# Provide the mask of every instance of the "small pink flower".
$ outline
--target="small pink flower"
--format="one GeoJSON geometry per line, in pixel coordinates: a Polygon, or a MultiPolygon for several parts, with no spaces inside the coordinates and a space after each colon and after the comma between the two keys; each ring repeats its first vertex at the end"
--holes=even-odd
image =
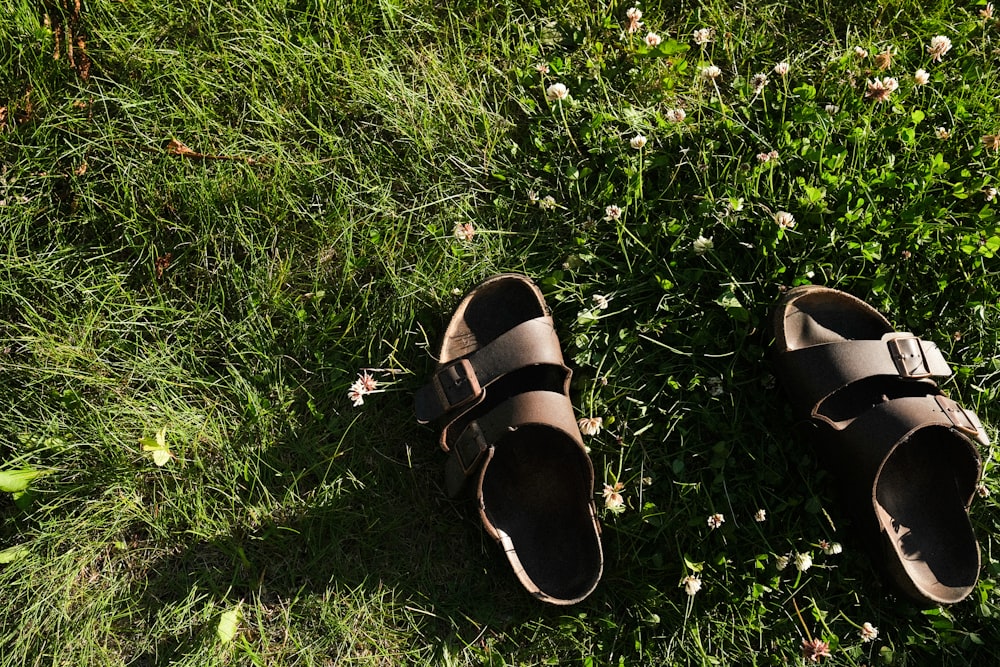
{"type": "Polygon", "coordinates": [[[359,376],[358,383],[359,381],[361,387],[368,393],[374,392],[378,386],[378,382],[371,374],[364,370],[359,376]]]}
{"type": "Polygon", "coordinates": [[[829,644],[819,639],[805,640],[802,641],[802,657],[811,662],[818,663],[823,657],[830,657],[829,644]]]}
{"type": "Polygon", "coordinates": [[[454,228],[453,233],[456,238],[463,241],[471,242],[475,234],[474,226],[470,223],[457,223],[454,228]]]}

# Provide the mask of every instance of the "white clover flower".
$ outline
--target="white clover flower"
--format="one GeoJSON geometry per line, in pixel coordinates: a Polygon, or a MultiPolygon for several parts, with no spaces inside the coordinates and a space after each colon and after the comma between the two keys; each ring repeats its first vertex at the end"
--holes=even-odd
{"type": "Polygon", "coordinates": [[[364,389],[366,393],[372,393],[378,388],[378,382],[371,374],[364,370],[359,376],[357,383],[364,389]]]}
{"type": "Polygon", "coordinates": [[[766,86],[769,81],[767,75],[763,73],[756,73],[751,79],[751,85],[755,95],[759,95],[766,86]]]}
{"type": "Polygon", "coordinates": [[[932,57],[932,62],[940,62],[942,57],[952,48],[952,42],[947,36],[939,35],[932,38],[928,47],[927,46],[927,51],[932,57]]]}
{"type": "Polygon", "coordinates": [[[543,76],[548,74],[550,70],[548,63],[540,63],[535,66],[536,71],[543,76]]]}
{"type": "Polygon", "coordinates": [[[711,237],[706,238],[702,235],[700,235],[692,244],[693,251],[695,255],[702,255],[714,248],[714,243],[711,237]]]}
{"type": "Polygon", "coordinates": [[[680,108],[666,110],[666,118],[668,122],[675,123],[680,123],[684,121],[686,117],[686,112],[680,108]]]}
{"type": "Polygon", "coordinates": [[[868,57],[869,53],[867,50],[860,46],[856,46],[854,49],[854,53],[859,59],[863,59],[868,57]]]}
{"type": "Polygon", "coordinates": [[[528,190],[526,195],[528,200],[529,204],[533,205],[538,203],[539,199],[539,196],[536,190],[528,190]]]}
{"type": "Polygon", "coordinates": [[[820,547],[826,555],[837,555],[843,552],[843,546],[837,542],[830,542],[826,540],[820,540],[820,547]]]}
{"type": "Polygon", "coordinates": [[[626,11],[626,16],[629,22],[626,29],[629,34],[634,34],[642,27],[642,23],[640,20],[643,14],[640,9],[633,7],[626,11]]]}
{"type": "Polygon", "coordinates": [[[599,417],[590,417],[588,418],[581,418],[578,422],[578,427],[583,435],[592,436],[598,435],[600,433],[603,423],[603,418],[599,417]]]}
{"type": "Polygon", "coordinates": [[[811,554],[807,553],[797,553],[794,560],[796,568],[801,572],[808,570],[813,565],[811,554]]]}
{"type": "Polygon", "coordinates": [[[607,206],[605,210],[606,214],[604,220],[609,221],[614,221],[619,220],[622,214],[622,209],[617,205],[612,204],[607,206]]]}
{"type": "Polygon", "coordinates": [[[647,138],[642,134],[638,134],[629,141],[630,145],[633,149],[640,150],[645,146],[647,142],[647,138]]]}
{"type": "Polygon", "coordinates": [[[686,594],[691,597],[695,596],[702,588],[702,582],[699,576],[693,575],[688,575],[682,580],[681,584],[685,589],[686,594]]]}
{"type": "Polygon", "coordinates": [[[554,197],[550,195],[548,195],[538,201],[539,208],[546,210],[553,210],[556,206],[556,201],[554,197]]]}
{"type": "Polygon", "coordinates": [[[725,521],[724,515],[720,513],[716,513],[711,515],[707,519],[707,524],[709,528],[714,530],[720,528],[725,521]]]}
{"type": "Polygon", "coordinates": [[[357,383],[351,385],[348,391],[348,396],[354,407],[360,407],[364,402],[364,394],[358,386],[357,383]]]}
{"type": "Polygon", "coordinates": [[[891,77],[885,77],[881,79],[867,80],[867,90],[864,97],[870,98],[876,102],[887,102],[892,92],[898,89],[898,79],[891,77]]]}
{"type": "Polygon", "coordinates": [[[789,229],[795,226],[796,222],[793,215],[791,213],[784,211],[779,211],[772,216],[774,221],[781,229],[789,229]]]}
{"type": "Polygon", "coordinates": [[[936,127],[934,132],[937,139],[942,140],[947,140],[950,136],[950,131],[944,127],[936,127]]]}
{"type": "Polygon", "coordinates": [[[865,622],[862,626],[860,632],[861,641],[866,643],[875,640],[878,635],[878,629],[869,622],[865,622]]]}
{"type": "Polygon", "coordinates": [[[608,309],[609,305],[609,300],[607,296],[600,294],[594,294],[591,298],[594,306],[600,310],[604,310],[608,309]]]}
{"type": "Polygon", "coordinates": [[[463,241],[470,242],[472,241],[475,234],[474,226],[470,223],[457,223],[453,229],[453,233],[456,238],[463,241]]]}
{"type": "Polygon", "coordinates": [[[364,396],[376,391],[378,384],[377,380],[367,371],[363,371],[355,382],[349,387],[348,394],[349,400],[351,400],[354,407],[358,407],[364,403],[364,396]]]}
{"type": "Polygon", "coordinates": [[[761,523],[766,521],[767,517],[765,509],[762,508],[757,510],[754,516],[755,522],[761,523]]]}
{"type": "Polygon", "coordinates": [[[702,28],[694,31],[693,38],[696,44],[701,45],[709,43],[712,39],[714,35],[714,29],[710,28],[702,28]]]}
{"type": "Polygon", "coordinates": [[[645,43],[651,48],[655,48],[662,42],[662,38],[657,34],[653,32],[649,32],[644,39],[645,43]]]}
{"type": "Polygon", "coordinates": [[[887,46],[885,50],[876,55],[875,60],[875,66],[881,70],[886,70],[891,67],[895,52],[891,46],[887,46]]]}
{"type": "Polygon", "coordinates": [[[921,68],[917,70],[914,74],[914,81],[917,85],[921,86],[926,85],[929,81],[930,77],[929,73],[925,70],[921,68]]]}
{"type": "Polygon", "coordinates": [[[722,70],[717,66],[713,64],[702,68],[700,72],[702,77],[709,80],[715,80],[721,76],[722,70]]]}
{"type": "Polygon", "coordinates": [[[782,571],[787,568],[791,560],[789,555],[781,555],[776,558],[775,564],[778,571],[782,571]]]}
{"type": "Polygon", "coordinates": [[[605,507],[612,512],[617,513],[624,511],[625,507],[624,499],[621,493],[623,486],[620,482],[616,482],[613,486],[605,484],[602,493],[605,500],[605,507]]]}
{"type": "Polygon", "coordinates": [[[547,99],[552,102],[561,101],[567,98],[569,93],[567,86],[561,83],[554,83],[547,88],[546,93],[547,99]]]}
{"type": "Polygon", "coordinates": [[[825,107],[825,111],[830,115],[834,115],[838,113],[840,109],[839,106],[832,104],[827,104],[825,107]]]}
{"type": "Polygon", "coordinates": [[[790,69],[790,65],[787,61],[783,61],[776,64],[773,69],[774,73],[778,74],[779,76],[783,76],[787,75],[790,69]]]}
{"type": "Polygon", "coordinates": [[[994,187],[990,186],[983,189],[984,196],[988,202],[992,202],[996,197],[999,191],[994,187]]]}

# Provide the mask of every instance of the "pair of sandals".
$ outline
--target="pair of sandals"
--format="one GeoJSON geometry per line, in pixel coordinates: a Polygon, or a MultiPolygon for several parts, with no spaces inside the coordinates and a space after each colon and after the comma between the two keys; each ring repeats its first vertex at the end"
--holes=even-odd
{"type": "MultiPolygon", "coordinates": [[[[935,344],[897,331],[873,307],[841,291],[809,285],[786,292],[774,314],[777,377],[789,391],[795,413],[804,418],[840,483],[844,498],[876,560],[901,591],[921,603],[955,603],[973,591],[980,568],[980,551],[967,513],[982,472],[978,447],[989,442],[978,418],[943,395],[935,381],[952,373],[935,344]]],[[[484,528],[502,547],[523,587],[537,599],[560,606],[580,602],[596,588],[603,572],[603,554],[594,499],[594,470],[582,440],[569,395],[571,371],[566,365],[542,293],[529,278],[516,274],[500,274],[478,285],[460,302],[443,337],[436,373],[415,397],[418,422],[441,422],[440,446],[450,454],[445,468],[448,493],[454,497],[473,487],[484,528]]]]}

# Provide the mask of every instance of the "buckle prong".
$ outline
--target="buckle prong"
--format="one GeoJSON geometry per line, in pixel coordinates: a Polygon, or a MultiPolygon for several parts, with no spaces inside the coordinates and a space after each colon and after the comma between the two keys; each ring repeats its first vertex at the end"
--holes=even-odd
{"type": "Polygon", "coordinates": [[[476,400],[482,394],[482,390],[473,368],[468,359],[463,358],[444,367],[433,376],[433,385],[440,401],[446,412],[466,405],[476,400]]]}
{"type": "Polygon", "coordinates": [[[921,344],[920,339],[914,336],[889,338],[887,343],[891,357],[900,376],[906,379],[923,379],[932,377],[932,373],[924,354],[921,344]],[[912,363],[916,359],[918,363],[912,363]]]}

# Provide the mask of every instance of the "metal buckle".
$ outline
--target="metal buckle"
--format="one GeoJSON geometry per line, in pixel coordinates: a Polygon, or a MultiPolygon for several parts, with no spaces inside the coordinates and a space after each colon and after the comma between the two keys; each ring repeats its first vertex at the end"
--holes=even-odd
{"type": "Polygon", "coordinates": [[[476,467],[483,454],[489,446],[481,429],[477,421],[471,421],[460,437],[458,442],[451,448],[466,476],[468,476],[476,467]],[[467,462],[463,454],[466,450],[469,444],[473,445],[474,453],[471,461],[467,462]]]}
{"type": "Polygon", "coordinates": [[[463,358],[446,366],[433,376],[433,384],[436,392],[446,412],[473,402],[482,395],[482,390],[471,364],[468,360],[463,358]]]}
{"type": "Polygon", "coordinates": [[[906,379],[923,379],[933,377],[921,346],[920,339],[914,336],[888,339],[887,343],[890,355],[900,376],[906,379]]]}
{"type": "Polygon", "coordinates": [[[938,395],[934,397],[942,411],[952,424],[954,428],[964,434],[977,439],[980,437],[980,430],[964,408],[950,399],[942,395],[938,395]]]}

